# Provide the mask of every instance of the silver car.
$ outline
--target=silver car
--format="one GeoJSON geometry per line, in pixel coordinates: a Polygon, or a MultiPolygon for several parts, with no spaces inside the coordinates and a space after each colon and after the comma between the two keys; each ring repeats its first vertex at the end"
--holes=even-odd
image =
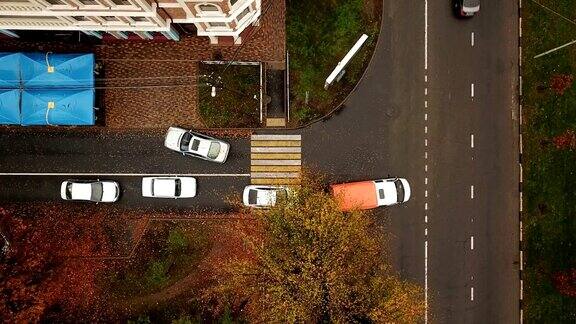
{"type": "Polygon", "coordinates": [[[230,147],[229,144],[221,140],[213,138],[209,136],[182,129],[178,127],[170,127],[166,134],[164,144],[167,148],[180,153],[191,156],[214,162],[223,163],[226,161],[230,147]]]}

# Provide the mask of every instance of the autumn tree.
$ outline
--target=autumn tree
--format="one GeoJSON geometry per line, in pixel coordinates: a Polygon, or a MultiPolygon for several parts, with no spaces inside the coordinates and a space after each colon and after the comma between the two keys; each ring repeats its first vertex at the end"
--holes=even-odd
{"type": "Polygon", "coordinates": [[[417,322],[422,319],[424,308],[420,287],[399,278],[392,269],[384,249],[386,240],[381,227],[375,225],[370,216],[362,212],[343,213],[330,195],[311,186],[305,186],[294,191],[285,201],[280,201],[275,208],[264,212],[254,212],[258,220],[258,234],[254,234],[253,228],[244,238],[253,258],[234,259],[225,266],[216,288],[211,290],[209,295],[224,299],[254,322],[386,322],[417,322]]]}

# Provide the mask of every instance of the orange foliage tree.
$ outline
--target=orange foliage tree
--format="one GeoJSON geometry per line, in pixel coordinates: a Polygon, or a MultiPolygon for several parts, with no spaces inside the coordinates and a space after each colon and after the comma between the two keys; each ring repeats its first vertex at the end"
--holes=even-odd
{"type": "MultiPolygon", "coordinates": [[[[107,244],[94,220],[78,215],[58,206],[50,205],[39,207],[18,207],[9,212],[4,209],[0,209],[3,216],[3,228],[8,234],[11,244],[0,265],[0,293],[2,297],[0,304],[0,314],[3,319],[10,322],[37,322],[51,319],[55,321],[70,320],[79,320],[73,317],[79,309],[91,307],[97,296],[95,281],[97,271],[103,266],[100,261],[87,259],[66,257],[78,253],[89,254],[101,250],[107,244]]],[[[85,320],[87,315],[83,314],[85,320]]]]}
{"type": "Polygon", "coordinates": [[[370,216],[362,212],[342,213],[331,196],[312,186],[303,186],[271,210],[257,213],[259,233],[245,235],[246,245],[252,256],[248,258],[235,258],[225,265],[215,288],[208,290],[207,296],[217,298],[229,305],[238,313],[246,314],[248,319],[255,322],[359,322],[418,322],[422,320],[424,308],[421,288],[397,277],[393,270],[383,247],[387,241],[381,228],[375,225],[370,216]]]}

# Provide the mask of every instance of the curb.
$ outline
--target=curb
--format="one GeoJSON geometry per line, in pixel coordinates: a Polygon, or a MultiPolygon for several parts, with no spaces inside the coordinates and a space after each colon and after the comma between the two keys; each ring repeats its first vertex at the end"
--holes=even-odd
{"type": "Polygon", "coordinates": [[[518,149],[519,179],[519,259],[519,278],[520,282],[519,295],[519,309],[520,313],[519,320],[520,324],[523,324],[523,302],[524,296],[523,285],[524,287],[523,278],[524,263],[523,254],[523,163],[523,139],[522,135],[523,119],[523,102],[522,57],[522,16],[522,0],[518,0],[518,126],[519,138],[518,149]]]}

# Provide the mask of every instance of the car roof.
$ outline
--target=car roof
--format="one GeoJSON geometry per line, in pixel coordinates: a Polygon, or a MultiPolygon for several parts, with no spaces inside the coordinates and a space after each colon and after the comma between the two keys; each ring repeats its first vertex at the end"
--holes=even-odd
{"type": "Polygon", "coordinates": [[[336,184],[331,186],[331,190],[342,210],[347,211],[357,208],[360,209],[369,209],[378,207],[378,202],[375,189],[375,185],[373,181],[363,181],[359,182],[336,184]]]}
{"type": "Polygon", "coordinates": [[[75,199],[82,200],[89,200],[91,199],[92,189],[92,184],[90,183],[82,183],[72,182],[71,194],[71,198],[77,200],[75,199]]]}
{"type": "Polygon", "coordinates": [[[158,196],[171,197],[175,196],[175,189],[176,191],[175,180],[177,178],[153,178],[153,192],[154,196],[158,196]]]}

